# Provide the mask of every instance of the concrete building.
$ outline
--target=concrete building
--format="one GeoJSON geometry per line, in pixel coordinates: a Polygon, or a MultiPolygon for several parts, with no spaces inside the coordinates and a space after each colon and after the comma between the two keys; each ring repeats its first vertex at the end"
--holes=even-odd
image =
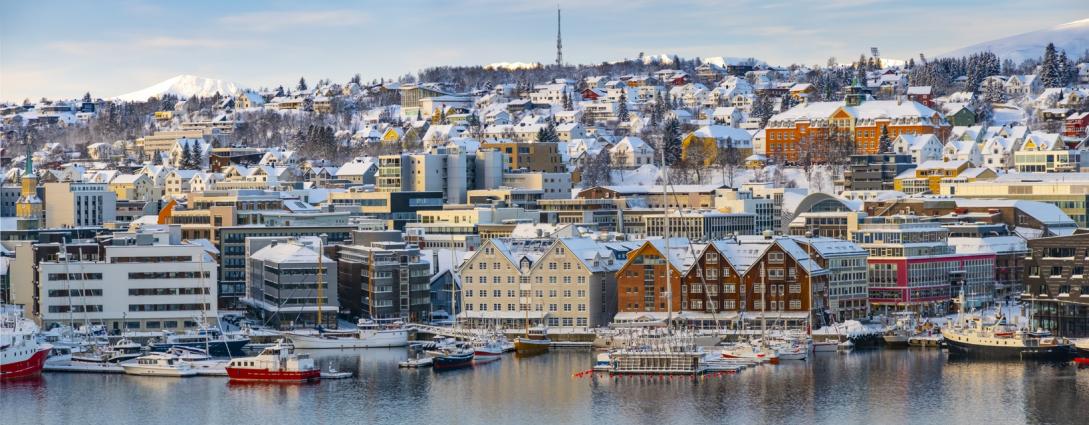
{"type": "Polygon", "coordinates": [[[1089,258],[1089,232],[1079,231],[1072,235],[1037,239],[1027,242],[1030,253],[1026,256],[1024,272],[1025,293],[1021,296],[1031,307],[1032,326],[1049,330],[1057,335],[1065,337],[1089,337],[1089,283],[1086,279],[1087,258],[1089,258]]]}
{"type": "Polygon", "coordinates": [[[116,208],[116,194],[110,190],[105,183],[52,182],[44,184],[45,192],[45,199],[49,206],[45,210],[45,219],[46,227],[71,227],[98,226],[115,220],[116,208]]]}
{"type": "Polygon", "coordinates": [[[246,240],[247,263],[246,268],[246,293],[239,301],[249,306],[259,319],[271,326],[283,329],[295,326],[314,326],[318,324],[318,311],[321,310],[321,326],[336,328],[339,309],[337,298],[337,263],[319,252],[324,247],[320,237],[253,237],[246,240]],[[319,280],[321,289],[319,306],[319,280]]]}
{"type": "Polygon", "coordinates": [[[216,296],[217,264],[201,245],[181,244],[179,229],[174,227],[164,231],[116,234],[94,251],[77,251],[76,255],[56,255],[42,259],[37,267],[42,325],[46,327],[56,324],[101,324],[112,332],[178,330],[198,327],[198,317],[217,318],[216,296]]]}
{"type": "Polygon", "coordinates": [[[426,259],[421,257],[419,248],[403,241],[400,232],[392,231],[375,232],[353,231],[350,244],[342,244],[337,246],[338,276],[338,296],[344,309],[353,316],[376,319],[387,318],[399,318],[406,321],[421,322],[430,320],[431,296],[430,292],[431,276],[431,265],[426,259]]]}

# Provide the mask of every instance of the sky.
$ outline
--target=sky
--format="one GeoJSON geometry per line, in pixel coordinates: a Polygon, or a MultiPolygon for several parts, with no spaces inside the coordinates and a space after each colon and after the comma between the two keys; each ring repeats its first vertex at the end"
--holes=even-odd
{"type": "MultiPolygon", "coordinates": [[[[311,82],[325,77],[340,82],[359,72],[365,80],[395,77],[430,66],[487,64],[497,62],[555,62],[555,2],[529,0],[369,1],[186,1],[182,2],[120,1],[14,1],[0,1],[0,100],[79,97],[86,91],[103,98],[135,91],[182,73],[231,81],[251,88],[293,84],[303,75],[311,82]]],[[[979,0],[959,1],[911,0],[751,0],[728,1],[704,0],[562,0],[564,60],[568,63],[597,63],[653,54],[754,57],[775,64],[825,64],[830,56],[847,63],[876,45],[883,57],[905,59],[923,53],[931,56],[990,39],[1046,28],[1089,15],[1086,0],[979,0]]]]}

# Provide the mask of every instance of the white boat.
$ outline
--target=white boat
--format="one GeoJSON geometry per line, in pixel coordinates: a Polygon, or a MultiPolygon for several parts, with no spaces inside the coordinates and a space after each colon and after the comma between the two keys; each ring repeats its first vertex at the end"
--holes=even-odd
{"type": "Polygon", "coordinates": [[[304,349],[327,349],[403,347],[408,345],[408,330],[402,327],[399,322],[386,325],[371,320],[361,319],[358,324],[356,330],[347,332],[309,331],[299,331],[285,332],[284,336],[291,341],[295,348],[304,349]]]}
{"type": "Polygon", "coordinates": [[[837,351],[838,347],[839,341],[835,340],[825,340],[821,341],[813,341],[813,352],[833,352],[837,351]]]}
{"type": "Polygon", "coordinates": [[[794,343],[788,343],[773,347],[780,360],[805,360],[808,353],[808,347],[805,345],[794,343]]]}
{"type": "Polygon", "coordinates": [[[849,340],[844,341],[837,344],[837,348],[839,352],[844,354],[849,353],[855,348],[855,344],[849,340]]]}
{"type": "Polygon", "coordinates": [[[350,372],[337,371],[337,369],[331,366],[326,370],[321,372],[319,376],[323,379],[344,379],[352,377],[354,373],[350,372]]]}
{"type": "Polygon", "coordinates": [[[165,353],[152,353],[120,364],[124,369],[126,374],[132,375],[149,376],[178,377],[185,377],[196,376],[197,372],[190,363],[182,360],[173,354],[165,353]]]}
{"type": "Polygon", "coordinates": [[[205,350],[193,347],[181,346],[176,346],[168,349],[166,352],[176,356],[181,360],[189,362],[204,361],[212,359],[212,356],[208,354],[205,350]]]}

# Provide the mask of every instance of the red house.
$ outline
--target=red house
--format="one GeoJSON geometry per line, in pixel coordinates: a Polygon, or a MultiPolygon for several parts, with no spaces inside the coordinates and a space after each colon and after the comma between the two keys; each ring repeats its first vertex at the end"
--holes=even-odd
{"type": "Polygon", "coordinates": [[[601,91],[594,89],[588,88],[581,91],[581,97],[585,100],[597,101],[601,97],[605,95],[601,91]]]}
{"type": "Polygon", "coordinates": [[[1089,112],[1084,112],[1075,114],[1065,118],[1063,134],[1064,136],[1080,138],[1086,136],[1086,128],[1089,127],[1089,112]]]}

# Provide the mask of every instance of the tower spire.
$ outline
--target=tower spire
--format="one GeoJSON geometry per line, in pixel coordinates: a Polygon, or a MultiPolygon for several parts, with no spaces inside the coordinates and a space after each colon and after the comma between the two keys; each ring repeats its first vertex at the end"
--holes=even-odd
{"type": "Polygon", "coordinates": [[[30,141],[29,134],[24,134],[25,154],[25,175],[29,175],[33,173],[32,154],[32,146],[30,141]]]}
{"type": "Polygon", "coordinates": [[[557,47],[556,66],[562,66],[563,62],[562,55],[562,44],[561,29],[562,25],[561,16],[561,9],[557,3],[557,47]]]}

